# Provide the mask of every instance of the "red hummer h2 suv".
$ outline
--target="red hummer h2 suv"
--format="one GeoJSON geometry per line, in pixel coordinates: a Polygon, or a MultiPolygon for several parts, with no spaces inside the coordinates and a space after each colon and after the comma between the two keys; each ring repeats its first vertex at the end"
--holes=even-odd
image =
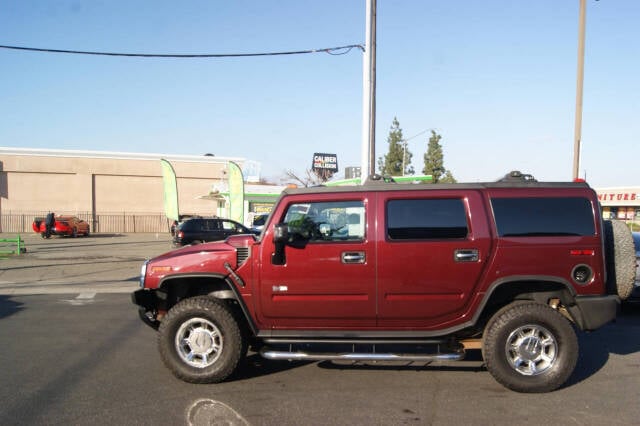
{"type": "Polygon", "coordinates": [[[635,256],[631,234],[623,223],[602,220],[596,193],[585,183],[543,183],[530,181],[465,184],[400,184],[371,180],[363,186],[287,189],[282,193],[260,236],[235,234],[224,241],[183,247],[143,263],[140,289],[131,296],[145,322],[158,330],[159,351],[165,364],[178,378],[195,383],[222,382],[236,370],[250,347],[267,359],[379,361],[451,361],[463,359],[467,350],[481,350],[486,368],[500,384],[519,392],[547,392],[559,387],[570,377],[578,358],[577,330],[592,331],[615,319],[620,300],[629,296],[634,286],[635,256]]]}

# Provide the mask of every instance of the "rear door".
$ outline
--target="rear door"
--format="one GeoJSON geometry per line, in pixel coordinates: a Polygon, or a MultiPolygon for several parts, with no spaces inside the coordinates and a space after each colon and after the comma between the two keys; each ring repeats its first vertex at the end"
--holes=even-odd
{"type": "Polygon", "coordinates": [[[367,212],[372,206],[368,195],[341,193],[339,194],[290,195],[288,204],[279,207],[263,236],[261,256],[259,298],[261,319],[273,328],[284,329],[358,329],[375,327],[376,308],[375,273],[375,245],[371,236],[374,220],[367,212]],[[274,224],[280,222],[289,224],[290,243],[285,247],[285,264],[274,264],[272,258],[275,248],[273,241],[274,224]]]}
{"type": "Polygon", "coordinates": [[[454,321],[459,321],[474,294],[488,259],[491,243],[485,206],[480,191],[432,191],[424,191],[380,193],[377,205],[379,221],[377,251],[378,279],[378,325],[387,328],[399,327],[432,328],[441,328],[454,321]]]}

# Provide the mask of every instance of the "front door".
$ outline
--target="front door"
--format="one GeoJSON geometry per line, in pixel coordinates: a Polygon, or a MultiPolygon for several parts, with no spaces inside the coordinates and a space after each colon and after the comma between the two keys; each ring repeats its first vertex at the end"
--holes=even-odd
{"type": "Polygon", "coordinates": [[[306,201],[303,195],[290,197],[290,203],[274,212],[274,219],[262,238],[259,297],[261,317],[271,328],[284,329],[332,329],[359,329],[375,326],[376,306],[374,255],[375,244],[366,236],[373,220],[366,211],[370,207],[365,195],[354,199],[352,194],[314,194],[314,202],[306,201]],[[285,262],[274,262],[272,256],[275,250],[273,239],[273,223],[287,223],[289,231],[289,241],[285,248],[285,262]]]}

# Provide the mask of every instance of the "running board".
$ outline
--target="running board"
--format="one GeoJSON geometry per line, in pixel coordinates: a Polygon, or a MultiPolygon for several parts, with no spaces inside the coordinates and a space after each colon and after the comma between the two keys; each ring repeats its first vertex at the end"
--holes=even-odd
{"type": "Polygon", "coordinates": [[[450,353],[431,354],[385,353],[314,353],[295,351],[280,351],[263,348],[260,352],[261,356],[267,359],[276,360],[285,360],[296,361],[305,360],[312,361],[335,360],[358,361],[403,361],[422,362],[445,361],[458,361],[463,359],[465,354],[463,350],[450,353]]]}

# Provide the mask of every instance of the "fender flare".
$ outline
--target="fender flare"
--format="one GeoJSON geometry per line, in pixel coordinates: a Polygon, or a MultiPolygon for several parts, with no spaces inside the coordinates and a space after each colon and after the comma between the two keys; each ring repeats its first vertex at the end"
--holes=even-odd
{"type": "Polygon", "coordinates": [[[215,273],[185,273],[183,274],[174,274],[163,277],[158,284],[157,290],[163,291],[168,286],[170,281],[177,279],[202,278],[212,278],[224,282],[228,288],[217,290],[207,294],[211,296],[220,299],[232,299],[236,301],[240,308],[249,328],[254,335],[258,334],[258,329],[254,320],[244,300],[230,275],[226,275],[215,273]]]}

